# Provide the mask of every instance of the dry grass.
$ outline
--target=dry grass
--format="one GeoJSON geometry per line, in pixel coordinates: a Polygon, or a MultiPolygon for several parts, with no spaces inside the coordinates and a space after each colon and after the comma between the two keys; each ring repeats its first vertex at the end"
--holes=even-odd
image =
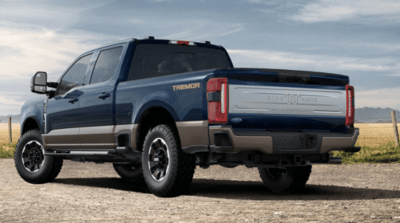
{"type": "MultiPolygon", "coordinates": [[[[9,138],[8,123],[0,123],[0,145],[2,145],[8,143],[9,143],[9,138]]],[[[12,142],[15,143],[17,142],[20,136],[20,124],[16,123],[12,123],[12,142]]]]}
{"type": "Polygon", "coordinates": [[[12,123],[12,143],[9,143],[9,134],[8,123],[0,123],[0,158],[12,158],[14,154],[15,147],[17,143],[20,136],[20,124],[16,123],[12,123]]]}
{"type": "Polygon", "coordinates": [[[357,141],[356,146],[360,146],[362,147],[366,146],[371,147],[378,147],[382,145],[385,145],[395,140],[394,135],[393,128],[393,124],[385,123],[373,123],[369,124],[365,123],[359,123],[354,125],[356,126],[354,127],[360,128],[360,134],[357,141]]]}

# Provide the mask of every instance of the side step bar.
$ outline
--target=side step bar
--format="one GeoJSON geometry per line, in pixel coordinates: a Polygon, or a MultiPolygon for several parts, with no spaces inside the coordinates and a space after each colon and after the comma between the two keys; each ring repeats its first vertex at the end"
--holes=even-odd
{"type": "Polygon", "coordinates": [[[136,153],[132,151],[129,147],[117,147],[116,149],[96,150],[77,150],[59,149],[49,150],[45,151],[45,156],[53,156],[65,158],[67,159],[80,158],[79,161],[85,161],[108,162],[141,162],[141,153],[136,153]]]}
{"type": "Polygon", "coordinates": [[[111,155],[114,153],[108,154],[111,152],[105,151],[75,151],[63,152],[59,152],[53,151],[55,152],[46,152],[45,155],[48,156],[83,156],[100,156],[104,155],[105,156],[111,155]]]}

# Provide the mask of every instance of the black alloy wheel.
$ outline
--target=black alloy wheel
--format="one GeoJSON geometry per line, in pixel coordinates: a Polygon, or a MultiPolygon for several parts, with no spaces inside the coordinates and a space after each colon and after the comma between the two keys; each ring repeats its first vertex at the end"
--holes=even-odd
{"type": "Polygon", "coordinates": [[[43,165],[45,163],[46,159],[44,155],[44,149],[41,143],[35,140],[32,140],[25,144],[22,151],[22,157],[21,155],[22,162],[26,170],[32,173],[38,172],[43,165]]]}
{"type": "Polygon", "coordinates": [[[161,138],[157,138],[155,139],[154,139],[150,146],[149,152],[148,155],[149,159],[148,160],[148,167],[154,180],[159,181],[157,182],[164,180],[169,170],[169,156],[168,147],[165,141],[161,138]]]}
{"type": "Polygon", "coordinates": [[[162,124],[150,129],[146,136],[143,144],[142,163],[143,175],[147,186],[150,191],[157,196],[162,197],[166,197],[175,196],[184,193],[191,183],[193,177],[195,166],[195,158],[193,155],[184,153],[181,148],[178,134],[175,127],[168,125],[162,124]]]}
{"type": "Polygon", "coordinates": [[[43,144],[41,133],[38,129],[34,129],[28,131],[21,136],[16,146],[14,157],[15,165],[18,172],[21,177],[27,182],[36,184],[49,182],[55,179],[61,170],[63,162],[63,158],[54,157],[45,155],[45,150],[43,144]]]}

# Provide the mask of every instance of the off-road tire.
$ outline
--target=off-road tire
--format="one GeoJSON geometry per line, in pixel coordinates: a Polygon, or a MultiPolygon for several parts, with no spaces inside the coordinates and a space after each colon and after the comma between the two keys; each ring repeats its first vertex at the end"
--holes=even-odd
{"type": "Polygon", "coordinates": [[[113,165],[114,169],[121,178],[129,182],[131,182],[140,185],[145,185],[144,179],[142,171],[142,166],[140,163],[136,164],[118,164],[114,163],[113,165]]]}
{"type": "MultiPolygon", "coordinates": [[[[35,184],[39,184],[53,181],[57,176],[61,170],[63,163],[63,159],[55,157],[50,156],[46,156],[40,168],[37,168],[36,172],[31,172],[26,169],[22,160],[22,153],[27,144],[33,141],[38,142],[43,146],[42,137],[40,131],[36,129],[30,130],[24,134],[19,140],[16,146],[14,157],[15,165],[17,171],[21,177],[23,179],[27,182],[35,184]]],[[[41,153],[41,155],[45,155],[41,153]]]]}
{"type": "MultiPolygon", "coordinates": [[[[176,130],[171,126],[162,124],[150,129],[145,138],[143,147],[142,160],[143,175],[148,188],[155,196],[164,197],[176,196],[184,193],[189,186],[191,184],[195,168],[195,158],[193,155],[184,153],[181,148],[180,142],[176,130]],[[150,148],[158,139],[162,139],[163,146],[159,146],[155,148],[163,148],[169,157],[165,163],[168,163],[168,168],[163,178],[155,179],[157,178],[152,171],[150,165],[149,159],[155,160],[154,155],[150,155],[149,153],[152,149],[150,148]]],[[[154,152],[156,149],[152,148],[154,152]]]]}
{"type": "Polygon", "coordinates": [[[306,165],[308,166],[294,167],[286,167],[286,172],[283,176],[278,176],[277,172],[285,169],[273,168],[259,168],[259,173],[262,180],[265,186],[270,190],[275,193],[279,194],[283,194],[293,192],[302,188],[307,182],[311,173],[312,165],[306,165]]]}

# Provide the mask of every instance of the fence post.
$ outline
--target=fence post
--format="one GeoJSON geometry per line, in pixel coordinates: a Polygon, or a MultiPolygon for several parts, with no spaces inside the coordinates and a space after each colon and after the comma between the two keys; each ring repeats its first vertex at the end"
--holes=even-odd
{"type": "Polygon", "coordinates": [[[391,111],[392,120],[394,133],[395,134],[396,146],[397,148],[399,144],[399,136],[398,132],[397,123],[395,112],[396,111],[391,111]]]}
{"type": "Polygon", "coordinates": [[[11,121],[11,117],[8,117],[8,121],[9,133],[9,142],[12,143],[12,128],[11,121]]]}

